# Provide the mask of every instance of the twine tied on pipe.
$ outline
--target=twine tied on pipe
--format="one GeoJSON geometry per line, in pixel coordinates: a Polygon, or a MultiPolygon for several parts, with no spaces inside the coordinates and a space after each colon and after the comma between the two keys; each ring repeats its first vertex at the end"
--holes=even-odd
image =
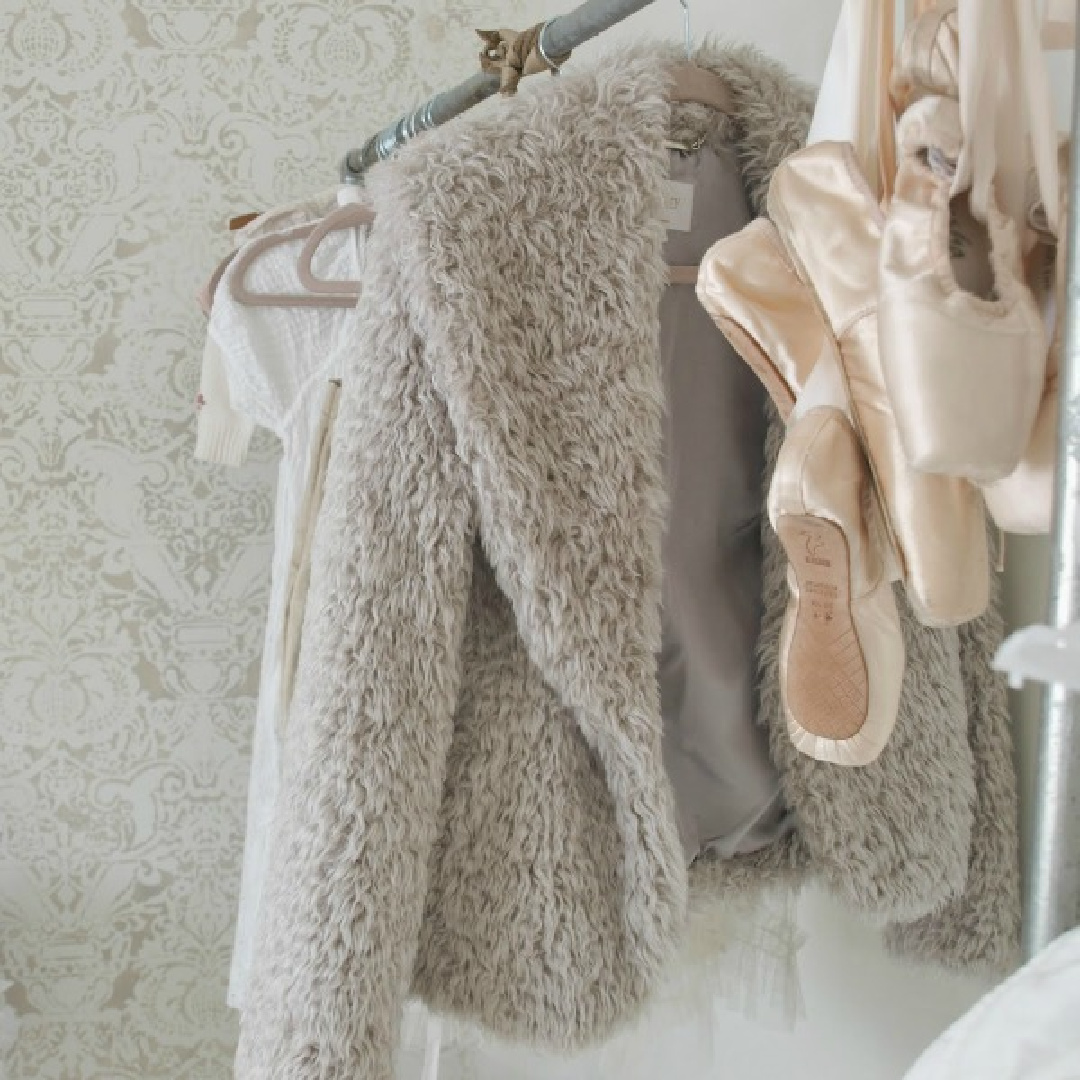
{"type": "Polygon", "coordinates": [[[500,94],[514,95],[522,77],[547,71],[556,73],[570,56],[569,52],[560,56],[548,57],[541,51],[540,40],[545,24],[541,23],[522,31],[508,29],[476,31],[484,45],[479,57],[483,73],[500,75],[500,94]]]}

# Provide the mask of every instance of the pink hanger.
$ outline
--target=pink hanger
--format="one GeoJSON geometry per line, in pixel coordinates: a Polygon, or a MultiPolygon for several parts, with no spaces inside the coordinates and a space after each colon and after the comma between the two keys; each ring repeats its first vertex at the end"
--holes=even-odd
{"type": "Polygon", "coordinates": [[[323,287],[313,292],[301,293],[256,293],[247,285],[247,276],[256,259],[266,252],[289,242],[308,239],[323,222],[316,222],[297,226],[283,233],[267,235],[256,239],[242,249],[237,256],[236,265],[229,279],[231,297],[238,302],[251,306],[340,307],[354,307],[359,294],[358,282],[338,281],[329,290],[325,287],[328,283],[322,282],[323,287]]]}
{"type": "Polygon", "coordinates": [[[196,294],[197,303],[208,318],[211,313],[215,293],[225,271],[236,255],[235,249],[220,260],[209,278],[196,294]]]}
{"type": "Polygon", "coordinates": [[[375,216],[374,211],[362,204],[353,202],[346,204],[333,211],[316,224],[304,244],[297,260],[298,277],[305,288],[316,294],[325,295],[336,295],[347,294],[358,298],[360,291],[360,283],[342,280],[328,280],[317,277],[313,271],[312,259],[323,239],[332,232],[373,223],[375,216]]]}
{"type": "Polygon", "coordinates": [[[308,223],[279,234],[270,234],[256,239],[243,248],[237,255],[234,268],[229,278],[230,294],[235,301],[250,306],[272,306],[323,307],[354,306],[357,297],[351,295],[336,296],[290,293],[256,293],[247,286],[247,277],[251,267],[257,258],[265,252],[289,242],[308,237],[316,225],[308,223]]]}
{"type": "MultiPolygon", "coordinates": [[[[237,256],[240,249],[234,249],[219,261],[208,280],[202,286],[196,295],[197,302],[205,315],[210,316],[216,292],[225,271],[237,256]]],[[[229,231],[238,231],[254,221],[261,220],[263,228],[269,228],[275,222],[286,218],[296,212],[293,207],[285,207],[274,211],[259,213],[249,213],[229,220],[229,231]]],[[[245,283],[241,282],[241,294],[245,296],[258,296],[247,290],[245,283]]],[[[276,245],[276,243],[268,243],[259,247],[257,254],[261,253],[276,245]]],[[[254,257],[246,259],[240,271],[244,275],[254,257]]],[[[332,291],[337,295],[341,295],[343,290],[336,288],[332,291]]],[[[248,300],[249,303],[262,304],[261,300],[248,300]]],[[[274,237],[275,242],[287,242],[279,237],[274,237]]],[[[308,222],[303,226],[309,228],[315,224],[308,222]]]]}
{"type": "Polygon", "coordinates": [[[237,264],[230,278],[230,293],[237,302],[253,306],[354,307],[359,294],[359,283],[345,280],[327,281],[315,276],[311,264],[315,249],[331,231],[367,224],[374,220],[374,212],[361,204],[351,203],[332,212],[320,221],[297,226],[283,233],[260,237],[245,247],[237,257],[237,264]],[[302,284],[310,291],[305,293],[260,293],[252,291],[247,284],[247,276],[255,260],[266,251],[301,238],[306,241],[298,258],[297,271],[302,284]]]}

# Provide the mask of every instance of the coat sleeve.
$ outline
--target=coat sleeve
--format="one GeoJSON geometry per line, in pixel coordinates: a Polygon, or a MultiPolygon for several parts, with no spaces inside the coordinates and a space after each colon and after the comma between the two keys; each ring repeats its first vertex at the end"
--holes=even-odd
{"type": "Polygon", "coordinates": [[[460,679],[461,645],[471,580],[475,518],[466,470],[457,455],[445,408],[432,389],[396,276],[391,242],[377,223],[370,239],[354,352],[344,381],[322,508],[313,546],[312,573],[296,694],[285,738],[283,780],[251,984],[242,1022],[235,1077],[245,1080],[391,1080],[399,1017],[413,969],[460,679]]]}

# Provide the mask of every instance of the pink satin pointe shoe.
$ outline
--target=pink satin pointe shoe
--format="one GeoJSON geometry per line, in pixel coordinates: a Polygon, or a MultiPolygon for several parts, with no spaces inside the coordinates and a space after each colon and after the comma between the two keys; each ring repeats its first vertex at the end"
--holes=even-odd
{"type": "Polygon", "coordinates": [[[912,104],[898,123],[900,164],[883,231],[879,283],[879,327],[882,370],[905,456],[915,469],[987,482],[1009,475],[1017,466],[1029,442],[1044,385],[1046,342],[1038,308],[1025,282],[1015,226],[991,199],[985,226],[973,217],[965,195],[950,197],[955,164],[961,148],[960,112],[956,100],[930,95],[912,104]]]}
{"type": "Polygon", "coordinates": [[[700,303],[747,365],[756,373],[785,422],[790,416],[798,396],[827,345],[827,330],[810,290],[797,276],[773,223],[766,218],[758,218],[734,234],[716,242],[701,263],[696,291],[700,303]]]}
{"type": "MultiPolygon", "coordinates": [[[[1059,402],[1058,381],[1064,334],[1066,243],[1055,239],[1047,226],[1041,204],[1036,200],[1030,215],[1032,231],[1039,237],[1031,253],[1028,279],[1039,307],[1047,312],[1052,334],[1046,362],[1046,375],[1030,441],[1016,469],[1009,476],[982,487],[987,509],[996,525],[1004,531],[1019,534],[1045,534],[1051,530],[1057,451],[1059,402]]],[[[1058,152],[1061,175],[1067,175],[1067,144],[1058,152]]],[[[1066,190],[1063,185],[1059,222],[1065,221],[1066,190]]]]}
{"type": "Polygon", "coordinates": [[[987,509],[995,524],[1005,532],[1024,535],[1048,534],[1051,530],[1054,486],[1057,456],[1059,399],[1057,363],[1048,375],[1029,444],[1017,468],[1009,476],[982,487],[987,509]]]}
{"type": "Polygon", "coordinates": [[[811,410],[791,423],[780,452],[769,493],[768,514],[789,559],[790,600],[783,627],[780,650],[781,691],[789,734],[798,750],[818,760],[846,766],[864,766],[877,759],[890,737],[897,716],[905,656],[895,596],[866,514],[871,503],[867,465],[855,431],[841,410],[823,407],[811,410]]]}
{"type": "Polygon", "coordinates": [[[854,424],[867,457],[884,527],[896,555],[906,592],[915,614],[925,626],[953,626],[975,618],[985,611],[989,598],[989,561],[984,508],[977,488],[963,479],[915,471],[905,457],[884,381],[878,344],[877,285],[883,215],[848,144],[823,142],[790,156],[774,172],[768,195],[768,211],[800,280],[808,287],[828,329],[826,359],[839,366],[854,424]]]}

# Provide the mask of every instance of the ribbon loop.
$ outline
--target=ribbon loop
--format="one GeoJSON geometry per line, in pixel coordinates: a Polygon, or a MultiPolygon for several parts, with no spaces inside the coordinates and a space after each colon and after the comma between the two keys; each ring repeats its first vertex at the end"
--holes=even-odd
{"type": "Polygon", "coordinates": [[[522,77],[547,71],[557,73],[559,69],[570,57],[570,53],[549,58],[541,48],[541,37],[546,23],[540,23],[523,31],[507,29],[476,31],[484,45],[480,55],[481,70],[488,74],[497,74],[500,78],[500,94],[514,95],[522,77]]]}

